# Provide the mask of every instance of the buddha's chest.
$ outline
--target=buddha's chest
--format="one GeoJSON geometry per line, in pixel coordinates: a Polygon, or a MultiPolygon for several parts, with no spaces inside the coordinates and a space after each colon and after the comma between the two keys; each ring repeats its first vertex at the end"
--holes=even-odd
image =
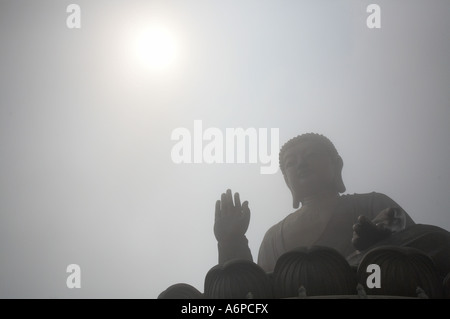
{"type": "Polygon", "coordinates": [[[290,215],[283,224],[282,230],[284,247],[287,250],[302,246],[310,246],[316,244],[323,235],[332,218],[333,212],[332,210],[324,210],[300,209],[300,210],[290,215]]]}

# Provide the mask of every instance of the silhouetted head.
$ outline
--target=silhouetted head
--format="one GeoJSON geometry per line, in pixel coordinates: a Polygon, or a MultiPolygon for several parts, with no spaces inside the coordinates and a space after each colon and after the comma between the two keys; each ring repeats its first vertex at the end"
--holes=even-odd
{"type": "Polygon", "coordinates": [[[293,198],[293,207],[298,208],[300,202],[307,198],[311,198],[325,194],[336,193],[336,194],[345,192],[345,186],[342,179],[342,175],[343,161],[332,142],[324,136],[316,133],[307,133],[293,138],[284,144],[281,149],[279,155],[280,168],[283,174],[286,183],[291,191],[293,198]]]}

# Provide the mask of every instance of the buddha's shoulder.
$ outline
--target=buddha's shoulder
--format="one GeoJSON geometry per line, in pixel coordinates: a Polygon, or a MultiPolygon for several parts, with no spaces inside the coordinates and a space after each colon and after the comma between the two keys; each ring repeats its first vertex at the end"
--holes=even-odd
{"type": "Polygon", "coordinates": [[[380,204],[389,204],[393,202],[393,201],[390,197],[383,193],[374,191],[369,193],[363,193],[345,194],[340,196],[340,200],[341,204],[346,205],[366,206],[368,205],[370,206],[380,204]]]}
{"type": "Polygon", "coordinates": [[[383,193],[375,191],[371,191],[373,192],[361,193],[345,194],[341,195],[341,197],[354,198],[371,198],[382,197],[386,197],[387,195],[383,193]]]}

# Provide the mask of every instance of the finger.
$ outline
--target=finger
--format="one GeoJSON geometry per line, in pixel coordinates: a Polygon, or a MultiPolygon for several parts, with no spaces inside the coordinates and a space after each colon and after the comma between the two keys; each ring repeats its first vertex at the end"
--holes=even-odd
{"type": "Polygon", "coordinates": [[[226,192],[226,196],[227,206],[228,213],[231,213],[233,210],[234,205],[233,202],[232,193],[230,189],[229,188],[226,192]]]}
{"type": "Polygon", "coordinates": [[[358,218],[358,223],[361,223],[362,224],[367,222],[367,219],[364,215],[360,215],[358,218]]]}
{"type": "Polygon", "coordinates": [[[242,213],[244,218],[249,220],[250,218],[250,210],[248,206],[248,201],[245,201],[242,205],[242,213]]]}
{"type": "Polygon", "coordinates": [[[226,194],[227,198],[230,202],[231,204],[233,203],[232,200],[232,191],[229,189],[227,189],[226,194]]]}
{"type": "Polygon", "coordinates": [[[241,203],[239,193],[236,192],[234,195],[235,208],[238,209],[239,212],[241,209],[241,203]]]}
{"type": "Polygon", "coordinates": [[[361,232],[361,228],[362,228],[361,224],[357,223],[358,224],[354,224],[353,227],[353,231],[357,234],[359,234],[361,232]]]}
{"type": "Polygon", "coordinates": [[[228,204],[226,199],[226,195],[227,194],[223,193],[221,195],[221,201],[220,199],[221,205],[221,210],[222,216],[227,213],[228,204]]]}
{"type": "Polygon", "coordinates": [[[375,227],[375,224],[365,216],[360,216],[362,217],[358,219],[358,223],[361,227],[361,229],[366,230],[366,229],[370,229],[375,227]]]}
{"type": "Polygon", "coordinates": [[[248,212],[250,211],[248,205],[249,204],[248,201],[244,201],[242,205],[242,210],[243,212],[248,211],[248,212]]]}
{"type": "Polygon", "coordinates": [[[215,204],[215,220],[217,220],[222,216],[220,216],[221,214],[220,209],[221,201],[219,200],[217,200],[215,204]]]}

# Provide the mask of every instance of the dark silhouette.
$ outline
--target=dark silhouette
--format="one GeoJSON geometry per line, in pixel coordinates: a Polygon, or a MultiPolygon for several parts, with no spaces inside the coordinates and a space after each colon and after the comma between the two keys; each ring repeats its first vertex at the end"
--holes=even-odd
{"type": "Polygon", "coordinates": [[[294,298],[299,296],[299,288],[302,288],[304,296],[337,295],[351,295],[356,294],[357,281],[355,273],[342,255],[335,250],[327,247],[314,246],[308,249],[306,248],[298,248],[284,254],[278,259],[273,274],[273,286],[275,298],[294,298]]]}
{"type": "Polygon", "coordinates": [[[206,299],[269,299],[273,298],[271,281],[269,276],[265,273],[263,269],[253,262],[246,260],[232,260],[221,265],[217,265],[209,270],[205,277],[204,286],[204,294],[206,299]]]}
{"type": "MultiPolygon", "coordinates": [[[[343,161],[332,142],[323,135],[308,133],[296,137],[288,141],[281,149],[279,156],[281,172],[292,195],[295,211],[267,231],[260,247],[257,264],[268,273],[272,272],[280,256],[299,247],[323,246],[333,248],[348,260],[353,267],[357,267],[366,252],[380,245],[387,245],[413,247],[428,255],[436,265],[442,280],[450,270],[450,233],[436,226],[415,224],[409,215],[393,200],[384,194],[375,192],[364,194],[340,195],[346,190],[341,175],[343,161]]],[[[238,192],[233,195],[229,188],[216,203],[214,231],[218,243],[219,265],[233,259],[253,260],[245,234],[250,220],[250,211],[247,200],[241,204],[238,192]]]]}
{"type": "Polygon", "coordinates": [[[434,299],[443,297],[443,283],[431,258],[418,249],[409,247],[387,246],[380,246],[369,251],[361,261],[357,271],[358,281],[365,286],[367,278],[370,274],[367,271],[368,266],[372,264],[380,266],[380,281],[381,285],[376,289],[366,289],[367,292],[374,295],[384,295],[414,297],[418,295],[418,288],[421,290],[422,298],[432,298],[434,299]]]}
{"type": "Polygon", "coordinates": [[[293,138],[282,147],[279,157],[281,171],[293,198],[293,207],[297,209],[267,231],[261,244],[257,264],[253,260],[245,234],[250,223],[250,211],[247,200],[241,204],[239,194],[227,190],[216,203],[214,231],[218,243],[219,263],[210,269],[205,277],[203,294],[188,284],[173,284],[157,298],[163,299],[228,298],[236,299],[253,298],[349,298],[353,299],[380,298],[450,298],[450,232],[433,225],[416,224],[406,212],[393,200],[384,194],[374,192],[366,194],[340,195],[346,190],[341,175],[343,162],[332,142],[320,134],[308,133],[293,138]],[[368,265],[379,265],[381,287],[373,288],[369,281],[368,265]]]}
{"type": "Polygon", "coordinates": [[[204,295],[194,287],[192,285],[185,283],[178,283],[173,285],[172,285],[158,295],[157,299],[204,299],[204,295]]]}

